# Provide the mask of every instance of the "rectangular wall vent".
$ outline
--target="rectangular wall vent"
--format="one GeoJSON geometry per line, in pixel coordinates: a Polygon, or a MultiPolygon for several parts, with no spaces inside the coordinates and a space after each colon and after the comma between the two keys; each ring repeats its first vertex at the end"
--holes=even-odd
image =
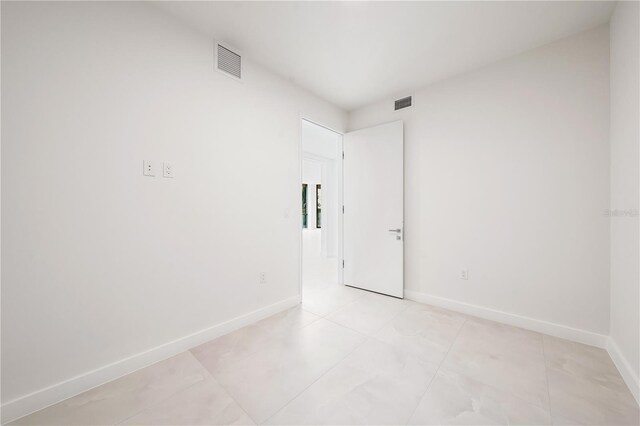
{"type": "Polygon", "coordinates": [[[217,69],[229,75],[238,79],[241,79],[241,56],[227,48],[219,44],[217,46],[217,69]]]}
{"type": "Polygon", "coordinates": [[[409,107],[412,105],[412,97],[410,96],[395,101],[395,106],[394,110],[398,110],[409,107]]]}

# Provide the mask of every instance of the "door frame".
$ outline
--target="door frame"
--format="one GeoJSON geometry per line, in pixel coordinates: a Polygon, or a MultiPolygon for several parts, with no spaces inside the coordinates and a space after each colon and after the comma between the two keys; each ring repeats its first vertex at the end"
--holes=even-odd
{"type": "MultiPolygon", "coordinates": [[[[341,155],[337,157],[338,181],[335,186],[338,188],[338,231],[337,235],[338,247],[338,260],[337,264],[338,272],[338,285],[344,285],[343,254],[343,207],[344,203],[343,196],[343,173],[344,133],[321,123],[301,113],[299,117],[298,160],[298,177],[297,186],[299,191],[301,187],[303,176],[303,165],[305,157],[303,145],[302,125],[304,121],[320,127],[332,132],[340,136],[340,141],[339,145],[341,155]]],[[[299,204],[300,197],[298,194],[298,207],[294,210],[298,213],[297,223],[299,235],[298,244],[298,285],[300,302],[302,301],[303,293],[303,247],[302,208],[299,204]]]]}

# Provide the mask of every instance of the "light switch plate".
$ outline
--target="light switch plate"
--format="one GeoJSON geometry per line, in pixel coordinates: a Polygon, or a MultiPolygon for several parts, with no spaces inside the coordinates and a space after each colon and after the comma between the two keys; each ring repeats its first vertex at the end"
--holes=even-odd
{"type": "Polygon", "coordinates": [[[168,178],[172,178],[174,177],[174,173],[172,165],[170,162],[164,162],[163,165],[163,177],[168,178]]]}
{"type": "Polygon", "coordinates": [[[154,177],[155,175],[155,166],[152,160],[144,160],[143,163],[143,175],[145,176],[154,177]]]}

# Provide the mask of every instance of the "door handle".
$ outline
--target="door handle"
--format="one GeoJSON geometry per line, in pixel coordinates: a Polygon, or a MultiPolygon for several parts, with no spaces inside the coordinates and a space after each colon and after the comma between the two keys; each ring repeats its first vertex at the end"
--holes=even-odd
{"type": "Polygon", "coordinates": [[[387,231],[391,232],[400,233],[403,231],[400,229],[391,229],[387,231]]]}

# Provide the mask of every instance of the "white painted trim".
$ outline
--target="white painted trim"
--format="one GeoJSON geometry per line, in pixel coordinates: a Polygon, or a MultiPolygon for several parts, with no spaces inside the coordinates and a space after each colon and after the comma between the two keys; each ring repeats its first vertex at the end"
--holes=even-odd
{"type": "Polygon", "coordinates": [[[640,405],[640,379],[633,371],[631,365],[621,351],[613,338],[610,336],[607,340],[606,350],[620,373],[623,379],[639,405],[640,405]]]}
{"type": "Polygon", "coordinates": [[[601,348],[606,348],[608,336],[559,324],[522,316],[476,305],[466,303],[405,289],[405,298],[419,302],[445,308],[454,311],[490,320],[518,327],[569,340],[594,346],[601,348]]]}
{"type": "Polygon", "coordinates": [[[300,303],[300,296],[294,296],[276,303],[194,333],[85,373],[56,384],[7,402],[1,406],[2,416],[2,425],[9,422],[113,380],[140,369],[171,357],[201,344],[292,307],[300,303]]]}

